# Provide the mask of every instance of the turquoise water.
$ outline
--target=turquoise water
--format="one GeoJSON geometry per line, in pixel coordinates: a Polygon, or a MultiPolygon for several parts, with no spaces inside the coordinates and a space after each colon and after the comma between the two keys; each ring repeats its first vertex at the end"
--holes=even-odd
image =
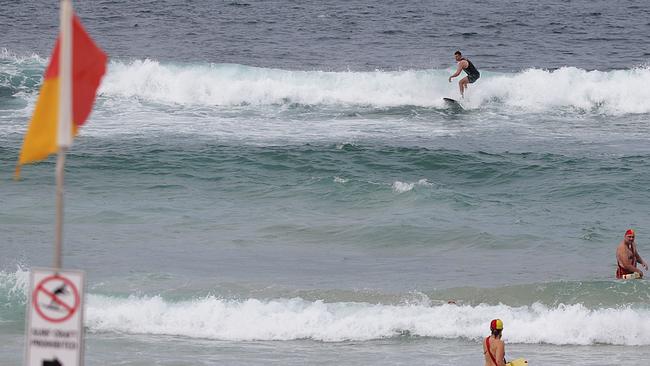
{"type": "MultiPolygon", "coordinates": [[[[255,354],[250,362],[263,362],[268,340],[305,348],[308,361],[328,363],[327,346],[311,342],[361,342],[342,357],[345,361],[374,362],[358,354],[370,350],[392,352],[424,342],[437,351],[456,346],[469,351],[459,362],[474,362],[471,354],[491,317],[500,316],[511,327],[506,340],[530,358],[536,354],[527,345],[565,345],[576,361],[599,344],[637,348],[650,342],[647,335],[650,288],[644,281],[624,283],[613,280],[614,250],[624,228],[635,227],[642,245],[648,180],[647,126],[644,113],[620,113],[615,100],[586,109],[575,106],[529,110],[498,96],[466,102],[466,111],[458,113],[437,105],[386,106],[347,101],[292,102],[292,96],[261,102],[244,95],[224,105],[161,100],[156,96],[166,79],[142,84],[140,88],[119,89],[142,64],[113,62],[93,116],[67,158],[65,265],[89,272],[86,320],[89,343],[108,349],[135,336],[145,349],[159,350],[181,339],[181,355],[209,341],[226,348],[213,363],[242,348],[255,354]],[[603,325],[615,323],[614,330],[603,334],[603,325]],[[136,95],[125,95],[120,90],[138,90],[136,95]],[[546,323],[560,323],[549,332],[546,323]],[[630,330],[630,320],[639,326],[630,330]]],[[[33,70],[45,65],[39,58],[24,61],[7,53],[3,67],[17,70],[5,85],[12,91],[2,112],[3,210],[0,216],[4,230],[3,286],[6,305],[0,315],[11,339],[22,334],[27,270],[32,266],[48,266],[51,260],[53,159],[24,168],[22,182],[11,181],[13,166],[38,84],[28,84],[33,70]]],[[[442,72],[433,70],[418,74],[347,73],[328,75],[329,79],[375,80],[432,77],[442,72]]],[[[229,73],[232,68],[154,64],[158,68],[240,80],[229,73]]],[[[297,82],[283,80],[291,72],[235,67],[256,83],[271,74],[290,87],[297,82]]],[[[486,75],[485,84],[524,77],[526,73],[486,75]]],[[[650,75],[646,69],[604,74],[607,79],[650,75]]],[[[313,80],[318,91],[320,74],[301,73],[300,86],[313,80]]],[[[300,362],[280,350],[275,362],[300,362]]],[[[579,80],[584,70],[561,71],[579,80]]],[[[552,83],[557,74],[546,72],[542,74],[552,83]]],[[[538,360],[549,361],[542,351],[538,360]]]]}
{"type": "MultiPolygon", "coordinates": [[[[634,64],[617,65],[617,55],[602,55],[610,39],[591,40],[598,49],[552,68],[550,56],[503,43],[513,56],[512,67],[498,67],[487,46],[475,55],[483,76],[469,91],[461,112],[446,109],[442,97],[457,97],[456,85],[447,82],[452,62],[412,56],[411,63],[399,64],[395,52],[412,31],[382,33],[393,49],[370,54],[359,54],[342,67],[350,48],[336,46],[346,38],[316,40],[332,53],[330,63],[296,33],[294,45],[305,52],[283,59],[276,50],[238,49],[221,58],[195,50],[180,56],[161,46],[134,45],[117,36],[98,32],[107,23],[86,3],[79,14],[114,52],[93,113],[67,156],[64,266],[87,271],[85,322],[87,364],[112,365],[116,353],[125,365],[235,364],[474,364],[481,363],[480,342],[492,317],[504,319],[508,356],[526,357],[534,364],[608,365],[649,359],[650,285],[645,281],[614,281],[615,249],[627,227],[636,229],[640,254],[645,257],[650,178],[649,69],[640,62],[646,56],[634,54],[634,64]]],[[[9,31],[0,56],[0,239],[4,255],[0,259],[0,359],[8,364],[21,363],[28,270],[51,265],[54,212],[54,158],[23,168],[21,182],[12,181],[15,162],[47,61],[48,48],[39,42],[26,50],[25,34],[9,31]]],[[[572,25],[592,32],[617,29],[614,13],[593,11],[572,25]]],[[[140,19],[173,17],[188,9],[181,7],[114,20],[164,31],[140,19]]],[[[449,36],[470,41],[486,32],[499,39],[498,19],[476,35],[451,27],[449,36]]],[[[224,7],[248,20],[261,5],[230,5],[224,7]]],[[[533,16],[522,14],[520,28],[537,27],[533,16]]],[[[639,31],[624,47],[644,40],[641,23],[639,31]]],[[[539,37],[531,41],[563,44],[561,39],[539,37]]],[[[346,17],[325,11],[337,25],[346,17]]],[[[641,17],[646,7],[627,9],[641,17]]]]}

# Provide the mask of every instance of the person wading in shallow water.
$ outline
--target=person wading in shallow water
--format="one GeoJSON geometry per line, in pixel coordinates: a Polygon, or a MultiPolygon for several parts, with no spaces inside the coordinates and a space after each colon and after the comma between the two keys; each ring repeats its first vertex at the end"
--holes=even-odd
{"type": "Polygon", "coordinates": [[[505,355],[505,345],[501,338],[502,338],[503,322],[499,319],[493,319],[490,324],[491,335],[486,338],[483,343],[483,347],[485,360],[485,366],[506,366],[505,355]]]}
{"type": "Polygon", "coordinates": [[[639,263],[648,271],[648,264],[641,258],[637,250],[635,239],[635,233],[633,229],[628,229],[625,234],[623,239],[617,248],[616,254],[617,262],[616,278],[621,279],[625,278],[625,276],[630,275],[637,274],[639,278],[642,278],[644,274],[641,270],[637,268],[637,263],[639,263]]]}
{"type": "Polygon", "coordinates": [[[480,77],[480,73],[471,61],[463,57],[460,51],[456,51],[454,54],[455,59],[458,64],[458,69],[453,75],[449,77],[449,82],[451,82],[452,78],[458,77],[463,70],[468,75],[459,81],[459,87],[462,99],[464,96],[464,92],[467,88],[469,83],[473,83],[480,77]]]}

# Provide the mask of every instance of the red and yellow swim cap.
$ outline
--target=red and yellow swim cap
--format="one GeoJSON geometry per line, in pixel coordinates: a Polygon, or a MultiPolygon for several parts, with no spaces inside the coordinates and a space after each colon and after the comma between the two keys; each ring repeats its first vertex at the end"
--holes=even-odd
{"type": "Polygon", "coordinates": [[[632,235],[633,235],[634,237],[635,233],[633,229],[629,229],[625,232],[625,236],[632,235]]]}
{"type": "Polygon", "coordinates": [[[493,330],[503,330],[503,324],[502,320],[498,319],[495,319],[491,321],[490,325],[490,329],[493,330]]]}

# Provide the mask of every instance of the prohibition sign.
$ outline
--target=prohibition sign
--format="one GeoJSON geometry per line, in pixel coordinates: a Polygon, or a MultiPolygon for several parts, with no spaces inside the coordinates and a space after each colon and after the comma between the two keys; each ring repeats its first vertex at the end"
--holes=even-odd
{"type": "Polygon", "coordinates": [[[78,309],[80,303],[80,299],[78,291],[73,282],[68,279],[57,274],[45,278],[37,285],[33,293],[32,299],[32,303],[36,311],[41,317],[50,322],[55,323],[63,322],[70,318],[78,309]],[[72,290],[73,299],[73,303],[63,301],[55,291],[48,290],[45,285],[51,282],[55,284],[57,283],[51,281],[62,281],[64,286],[66,286],[72,290]],[[52,304],[63,309],[64,310],[60,316],[47,315],[42,308],[44,305],[38,302],[39,296],[40,294],[42,298],[50,299],[52,304]]]}

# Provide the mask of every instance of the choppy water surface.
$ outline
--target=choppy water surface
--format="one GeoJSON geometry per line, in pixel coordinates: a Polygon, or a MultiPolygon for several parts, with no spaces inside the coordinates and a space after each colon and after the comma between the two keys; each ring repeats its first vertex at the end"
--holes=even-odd
{"type": "MultiPolygon", "coordinates": [[[[109,365],[117,354],[124,364],[137,365],[155,359],[162,364],[475,364],[481,361],[480,342],[492,317],[504,319],[508,356],[526,357],[534,364],[600,365],[648,359],[650,286],[644,281],[613,281],[615,247],[628,227],[636,228],[640,253],[645,258],[649,197],[650,71],[647,66],[648,4],[631,1],[614,6],[606,2],[462,3],[458,13],[446,2],[410,2],[402,4],[269,2],[101,2],[76,4],[81,19],[111,59],[93,114],[69,154],[67,169],[65,266],[87,270],[87,363],[109,365]],[[458,97],[456,85],[446,82],[453,69],[452,52],[460,47],[480,69],[483,77],[471,87],[460,111],[446,108],[441,97],[458,97]]],[[[3,35],[0,56],[0,229],[3,254],[0,270],[1,359],[11,364],[20,364],[29,268],[51,265],[54,203],[53,159],[23,169],[23,181],[11,181],[20,144],[37,95],[57,25],[55,5],[23,2],[0,5],[13,26],[0,25],[3,35]]]]}

